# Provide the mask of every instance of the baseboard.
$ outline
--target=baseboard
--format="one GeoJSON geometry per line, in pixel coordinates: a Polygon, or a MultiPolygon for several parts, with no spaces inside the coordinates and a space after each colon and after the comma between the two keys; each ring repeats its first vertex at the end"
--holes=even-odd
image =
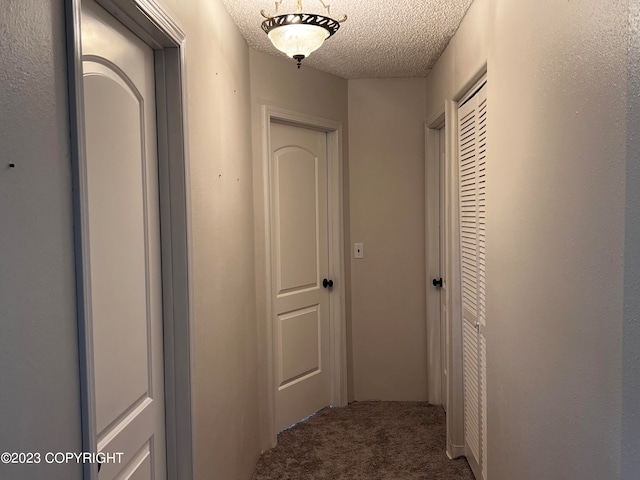
{"type": "Polygon", "coordinates": [[[464,445],[454,445],[448,442],[447,443],[447,452],[446,450],[447,456],[451,459],[455,459],[460,457],[465,456],[465,452],[464,445]]]}

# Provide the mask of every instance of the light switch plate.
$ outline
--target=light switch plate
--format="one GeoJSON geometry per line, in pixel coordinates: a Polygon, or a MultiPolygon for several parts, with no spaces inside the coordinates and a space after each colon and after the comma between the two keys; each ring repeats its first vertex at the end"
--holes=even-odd
{"type": "Polygon", "coordinates": [[[363,243],[354,243],[354,258],[364,258],[364,254],[363,243]]]}

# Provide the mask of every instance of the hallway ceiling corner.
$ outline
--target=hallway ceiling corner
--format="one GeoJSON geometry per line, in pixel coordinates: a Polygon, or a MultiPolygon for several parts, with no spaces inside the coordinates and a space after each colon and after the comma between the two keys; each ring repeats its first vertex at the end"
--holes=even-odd
{"type": "MultiPolygon", "coordinates": [[[[456,31],[472,0],[396,0],[392,2],[379,0],[336,0],[331,2],[331,14],[335,19],[347,13],[349,19],[341,25],[340,30],[304,61],[304,65],[347,79],[374,78],[425,77],[456,31]]],[[[249,46],[259,51],[286,58],[284,54],[276,50],[260,27],[263,20],[260,9],[273,14],[275,1],[271,0],[222,0],[249,46]]],[[[323,13],[322,3],[318,0],[303,0],[304,13],[323,13]]],[[[282,13],[294,11],[296,0],[284,0],[282,13]]]]}

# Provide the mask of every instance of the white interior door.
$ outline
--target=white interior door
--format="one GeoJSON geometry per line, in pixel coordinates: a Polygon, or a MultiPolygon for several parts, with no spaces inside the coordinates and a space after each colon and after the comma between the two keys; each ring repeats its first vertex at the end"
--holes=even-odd
{"type": "Polygon", "coordinates": [[[425,194],[427,253],[426,251],[428,281],[426,294],[427,306],[427,335],[429,356],[428,360],[429,370],[429,403],[440,404],[447,410],[447,358],[446,309],[447,295],[446,260],[445,211],[447,204],[446,200],[444,175],[445,171],[444,155],[445,151],[445,129],[444,124],[437,128],[426,128],[427,163],[425,170],[425,194]]]}
{"type": "Polygon", "coordinates": [[[325,407],[331,402],[332,372],[329,298],[330,286],[323,286],[323,281],[328,279],[329,264],[328,255],[328,219],[327,136],[324,132],[272,122],[270,138],[271,152],[270,177],[271,219],[272,303],[274,307],[272,321],[275,385],[275,424],[278,432],[325,407]]]}
{"type": "Polygon", "coordinates": [[[158,174],[156,132],[154,57],[153,50],[92,0],[82,2],[82,35],[87,175],[86,179],[89,252],[90,301],[93,330],[93,354],[96,424],[98,450],[107,453],[123,452],[121,462],[102,464],[99,479],[166,479],[163,348],[158,174]]]}
{"type": "Polygon", "coordinates": [[[485,337],[486,319],[485,267],[486,183],[486,129],[487,101],[485,85],[468,101],[459,108],[458,123],[459,159],[460,251],[461,267],[463,338],[464,417],[465,453],[477,479],[486,478],[486,414],[487,410],[486,397],[486,341],[485,337]]]}

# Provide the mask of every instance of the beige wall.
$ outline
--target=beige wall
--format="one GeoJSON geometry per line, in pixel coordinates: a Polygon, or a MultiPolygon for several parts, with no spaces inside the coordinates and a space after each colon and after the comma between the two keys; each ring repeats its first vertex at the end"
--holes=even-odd
{"type": "MultiPolygon", "coordinates": [[[[265,243],[264,193],[263,183],[262,116],[261,105],[267,105],[283,108],[296,112],[330,119],[343,123],[343,149],[344,183],[348,186],[348,172],[349,158],[346,146],[348,142],[347,101],[347,81],[343,79],[304,66],[300,69],[296,68],[294,61],[271,56],[251,49],[250,54],[251,78],[251,96],[253,147],[253,175],[254,189],[256,277],[259,360],[259,372],[262,426],[261,431],[261,446],[266,449],[272,446],[272,440],[269,436],[270,420],[273,414],[266,400],[268,395],[266,338],[267,334],[265,270],[266,266],[265,243]]],[[[345,241],[348,245],[348,192],[345,192],[345,241]]],[[[349,265],[346,265],[346,300],[348,313],[350,293],[349,265]]],[[[349,336],[350,328],[350,319],[347,312],[347,331],[349,336]]]]}
{"type": "MultiPolygon", "coordinates": [[[[66,76],[64,24],[64,2],[60,0],[2,0],[0,19],[0,202],[0,452],[81,451],[80,402],[75,287],[71,176],[66,76]],[[7,167],[12,161],[16,168],[7,167]]],[[[50,466],[43,463],[36,465],[0,465],[0,478],[27,480],[38,478],[81,479],[81,467],[76,464],[50,466]]]]}
{"type": "Polygon", "coordinates": [[[389,79],[385,80],[349,80],[350,179],[351,241],[364,243],[364,259],[353,259],[352,244],[345,253],[352,266],[352,323],[354,395],[356,400],[427,400],[427,367],[425,309],[424,192],[424,161],[425,79],[389,79]]]}
{"type": "MultiPolygon", "coordinates": [[[[445,98],[457,97],[487,61],[488,75],[488,169],[487,274],[488,412],[488,476],[494,480],[579,478],[584,479],[620,478],[621,438],[623,290],[624,264],[637,265],[638,246],[625,248],[626,107],[627,43],[627,2],[566,1],[516,2],[505,0],[475,0],[460,29],[427,80],[427,117],[437,115],[445,98]]],[[[637,212],[627,211],[626,223],[637,226],[637,212]]]]}
{"type": "Polygon", "coordinates": [[[627,131],[626,194],[625,252],[623,348],[623,355],[622,427],[622,479],[631,480],[637,477],[640,470],[640,397],[640,374],[638,368],[638,359],[640,359],[640,222],[639,218],[640,204],[640,2],[629,2],[630,10],[629,46],[627,82],[627,131]]]}
{"type": "Polygon", "coordinates": [[[186,60],[187,71],[190,171],[194,306],[193,330],[194,346],[193,357],[195,478],[250,479],[259,452],[258,372],[253,229],[253,201],[249,67],[249,50],[220,0],[192,0],[188,2],[169,1],[165,2],[187,35],[186,60]]]}

